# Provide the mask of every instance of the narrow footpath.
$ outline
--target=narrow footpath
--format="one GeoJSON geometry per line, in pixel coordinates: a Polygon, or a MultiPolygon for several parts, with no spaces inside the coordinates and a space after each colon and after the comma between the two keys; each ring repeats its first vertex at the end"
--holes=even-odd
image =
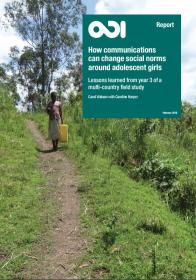
{"type": "Polygon", "coordinates": [[[49,230],[50,241],[45,243],[41,242],[35,256],[36,262],[30,271],[25,271],[23,276],[24,278],[39,279],[78,279],[79,277],[74,270],[78,260],[82,255],[86,247],[86,242],[82,236],[79,217],[80,213],[80,206],[79,197],[77,190],[78,178],[73,163],[68,159],[63,151],[51,152],[50,153],[51,145],[50,141],[46,141],[33,121],[28,121],[27,125],[34,137],[38,145],[40,153],[40,166],[47,180],[47,187],[52,189],[52,195],[54,199],[54,203],[57,203],[58,212],[54,222],[49,230]]]}

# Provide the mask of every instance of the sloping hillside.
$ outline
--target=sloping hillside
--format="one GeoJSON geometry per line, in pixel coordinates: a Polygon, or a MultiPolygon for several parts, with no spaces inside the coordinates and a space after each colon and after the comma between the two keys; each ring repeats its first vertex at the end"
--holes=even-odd
{"type": "MultiPolygon", "coordinates": [[[[124,166],[118,166],[114,158],[118,151],[114,145],[115,136],[121,135],[122,131],[117,131],[113,136],[111,128],[105,129],[107,121],[91,120],[87,121],[80,119],[80,105],[75,107],[71,106],[65,107],[65,120],[69,124],[70,132],[69,145],[65,145],[65,149],[73,156],[82,176],[82,183],[78,190],[81,194],[83,198],[83,221],[87,228],[87,233],[91,242],[88,253],[81,264],[80,268],[81,274],[85,277],[90,277],[112,279],[194,279],[196,276],[196,258],[194,248],[195,241],[194,234],[194,228],[191,222],[186,222],[183,217],[170,210],[169,206],[163,201],[161,193],[153,185],[151,181],[143,181],[137,177],[137,181],[130,178],[130,174],[124,166]],[[107,141],[106,145],[102,144],[104,131],[110,133],[113,138],[107,141]]],[[[47,127],[47,117],[43,114],[37,114],[33,117],[39,124],[40,129],[46,133],[47,127]]],[[[142,147],[142,143],[138,143],[138,150],[142,147]]],[[[120,145],[116,139],[116,145],[120,145]]]]}
{"type": "Polygon", "coordinates": [[[44,181],[39,169],[38,163],[37,152],[35,148],[35,142],[26,127],[24,119],[22,115],[16,112],[11,99],[6,89],[0,87],[0,279],[10,279],[14,278],[24,265],[29,258],[28,254],[33,243],[37,241],[43,229],[42,215],[47,204],[43,202],[42,196],[45,191],[43,187],[44,181]]]}

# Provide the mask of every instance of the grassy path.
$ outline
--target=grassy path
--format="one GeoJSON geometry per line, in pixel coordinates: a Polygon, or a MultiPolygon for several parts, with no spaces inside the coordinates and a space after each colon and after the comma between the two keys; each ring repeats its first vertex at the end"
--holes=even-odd
{"type": "Polygon", "coordinates": [[[77,179],[76,171],[72,163],[65,155],[63,151],[54,152],[50,152],[51,145],[44,139],[34,122],[28,120],[28,127],[31,131],[39,147],[40,155],[40,165],[42,170],[48,181],[48,188],[52,188],[53,197],[57,204],[58,212],[49,234],[50,236],[50,241],[42,242],[37,247],[34,254],[36,261],[34,260],[28,269],[24,273],[24,278],[55,279],[65,279],[70,278],[75,279],[79,278],[74,272],[77,260],[81,255],[85,246],[85,242],[81,236],[81,232],[79,220],[80,205],[77,190],[77,179]]]}
{"type": "MultiPolygon", "coordinates": [[[[69,125],[69,142],[66,148],[66,152],[72,157],[77,168],[80,173],[80,183],[77,188],[80,194],[82,204],[81,211],[83,226],[87,229],[85,233],[87,237],[91,242],[87,249],[80,266],[80,273],[83,279],[127,279],[164,280],[168,279],[183,280],[191,280],[196,279],[195,238],[195,233],[193,227],[179,216],[171,211],[167,205],[162,200],[158,191],[147,183],[141,181],[137,182],[129,178],[123,170],[114,164],[109,159],[101,157],[99,153],[92,153],[84,143],[78,132],[78,128],[75,122],[65,110],[65,117],[66,121],[69,125]]],[[[42,132],[46,135],[47,122],[47,118],[46,114],[34,114],[33,117],[42,132]]]]}

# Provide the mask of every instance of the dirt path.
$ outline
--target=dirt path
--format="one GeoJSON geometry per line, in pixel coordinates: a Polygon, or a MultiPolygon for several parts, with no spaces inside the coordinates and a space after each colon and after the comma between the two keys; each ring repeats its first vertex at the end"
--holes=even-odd
{"type": "Polygon", "coordinates": [[[27,125],[35,138],[40,150],[40,165],[42,170],[48,181],[48,186],[46,187],[52,188],[52,194],[54,191],[54,200],[58,205],[58,214],[55,223],[50,230],[50,234],[51,238],[49,246],[43,242],[38,250],[37,263],[36,267],[33,267],[33,271],[25,273],[24,278],[48,279],[78,279],[79,277],[75,274],[74,270],[77,260],[81,256],[85,249],[86,243],[81,234],[81,230],[79,220],[79,215],[80,209],[79,198],[77,192],[77,175],[72,162],[68,159],[63,151],[49,152],[51,148],[51,143],[45,140],[34,122],[28,121],[27,125]]]}

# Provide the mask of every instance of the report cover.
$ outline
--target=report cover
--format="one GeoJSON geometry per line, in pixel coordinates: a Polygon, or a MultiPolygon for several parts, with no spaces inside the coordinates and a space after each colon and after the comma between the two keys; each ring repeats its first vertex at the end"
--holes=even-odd
{"type": "Polygon", "coordinates": [[[85,15],[83,18],[83,116],[86,118],[148,118],[176,118],[181,116],[181,15],[85,15]]]}
{"type": "Polygon", "coordinates": [[[195,228],[196,222],[196,35],[196,5],[194,0],[0,0],[0,279],[29,279],[166,280],[196,280],[195,228]]]}

